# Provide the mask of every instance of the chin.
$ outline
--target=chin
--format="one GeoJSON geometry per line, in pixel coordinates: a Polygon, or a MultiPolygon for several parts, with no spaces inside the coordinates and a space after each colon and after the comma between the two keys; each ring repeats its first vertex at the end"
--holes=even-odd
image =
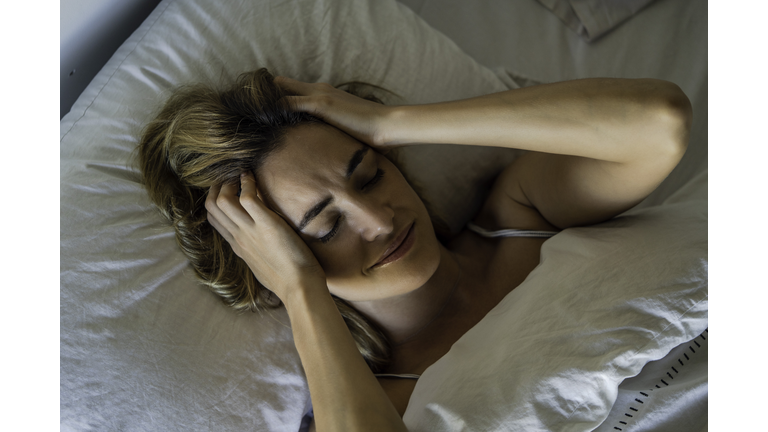
{"type": "Polygon", "coordinates": [[[351,278],[343,279],[332,277],[328,277],[328,286],[331,293],[345,300],[352,302],[373,301],[403,295],[418,289],[428,282],[439,266],[441,259],[440,243],[430,225],[422,226],[416,233],[417,238],[413,248],[406,256],[377,270],[373,274],[358,278],[351,278]]]}
{"type": "Polygon", "coordinates": [[[402,260],[392,263],[386,278],[389,286],[383,290],[382,294],[387,297],[400,295],[409,293],[421,287],[427,283],[439,267],[441,259],[440,244],[430,224],[417,231],[417,241],[410,253],[402,260]]]}

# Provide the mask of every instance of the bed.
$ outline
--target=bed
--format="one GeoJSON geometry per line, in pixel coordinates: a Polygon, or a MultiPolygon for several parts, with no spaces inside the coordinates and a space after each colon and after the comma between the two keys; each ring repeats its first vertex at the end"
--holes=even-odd
{"type": "MultiPolygon", "coordinates": [[[[424,103],[463,98],[535,84],[594,76],[653,77],[674,81],[690,97],[695,115],[687,154],[665,182],[642,203],[619,217],[594,227],[570,229],[548,240],[542,249],[542,264],[420,378],[403,419],[411,431],[524,431],[707,430],[708,278],[707,278],[707,4],[693,1],[636,2],[597,32],[561,13],[568,2],[483,0],[278,0],[212,2],[203,0],[164,0],[115,53],[60,122],[61,151],[60,423],[63,431],[217,430],[299,431],[311,402],[286,315],[280,308],[265,314],[236,314],[196,282],[171,230],[151,206],[130,158],[141,130],[174,86],[186,82],[218,83],[263,65],[278,74],[334,84],[358,79],[382,86],[397,95],[383,95],[386,103],[424,103]]],[[[446,222],[458,232],[479,207],[495,174],[521,153],[510,149],[422,146],[405,148],[398,157],[446,222]]]]}

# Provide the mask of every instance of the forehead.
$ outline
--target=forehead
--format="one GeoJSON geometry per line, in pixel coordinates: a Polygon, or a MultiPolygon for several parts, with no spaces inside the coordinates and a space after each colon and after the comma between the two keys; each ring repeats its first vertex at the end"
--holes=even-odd
{"type": "Polygon", "coordinates": [[[288,132],[280,149],[268,157],[257,173],[258,186],[267,196],[268,205],[289,219],[296,225],[307,210],[329,195],[334,188],[343,188],[346,182],[345,176],[350,158],[365,145],[332,126],[311,124],[297,127],[288,132]]]}

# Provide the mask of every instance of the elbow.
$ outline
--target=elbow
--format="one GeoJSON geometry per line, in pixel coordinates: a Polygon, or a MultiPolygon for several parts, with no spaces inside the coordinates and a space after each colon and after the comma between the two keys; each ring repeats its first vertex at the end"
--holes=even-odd
{"type": "Polygon", "coordinates": [[[657,104],[660,129],[661,133],[658,137],[659,151],[673,160],[675,165],[681,160],[687,149],[693,116],[691,102],[679,86],[670,82],[663,81],[663,87],[657,104]]]}
{"type": "Polygon", "coordinates": [[[671,135],[672,145],[681,158],[687,149],[693,118],[692,104],[686,94],[677,85],[673,84],[674,89],[668,99],[667,106],[668,115],[671,119],[672,127],[671,135]]]}

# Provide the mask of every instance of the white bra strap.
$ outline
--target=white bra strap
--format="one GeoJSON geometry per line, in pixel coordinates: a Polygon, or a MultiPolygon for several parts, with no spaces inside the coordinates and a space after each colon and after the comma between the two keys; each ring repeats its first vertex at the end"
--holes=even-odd
{"type": "Polygon", "coordinates": [[[547,238],[552,237],[559,232],[530,230],[510,229],[505,229],[494,231],[487,230],[471,222],[467,222],[467,228],[484,237],[492,238],[499,237],[524,237],[547,238]]]}
{"type": "Polygon", "coordinates": [[[379,377],[387,377],[398,378],[419,379],[421,375],[409,374],[390,374],[384,373],[382,374],[374,374],[374,376],[379,377]]]}

